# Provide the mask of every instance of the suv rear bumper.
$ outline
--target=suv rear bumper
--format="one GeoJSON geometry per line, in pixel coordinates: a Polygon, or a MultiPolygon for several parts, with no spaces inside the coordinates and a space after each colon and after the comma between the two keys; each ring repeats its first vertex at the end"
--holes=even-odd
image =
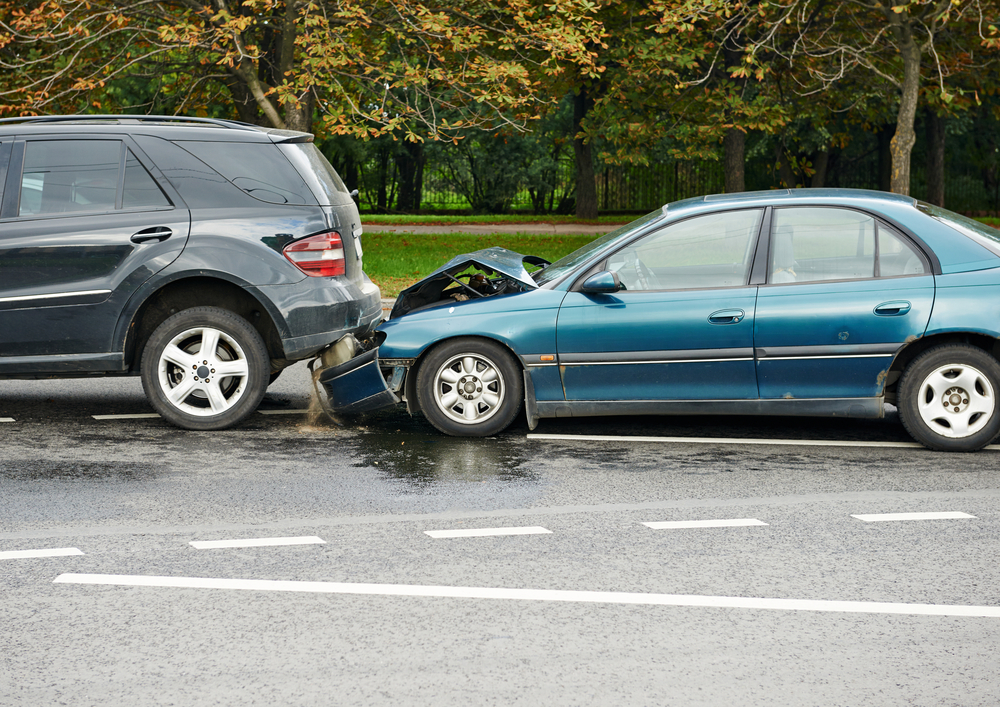
{"type": "Polygon", "coordinates": [[[263,297],[271,302],[283,318],[285,326],[281,336],[284,358],[288,360],[302,360],[310,357],[348,333],[363,338],[380,323],[382,316],[381,294],[378,288],[365,277],[361,286],[323,279],[311,279],[291,285],[265,286],[257,288],[263,297]],[[303,287],[315,280],[316,286],[311,288],[303,287]]]}

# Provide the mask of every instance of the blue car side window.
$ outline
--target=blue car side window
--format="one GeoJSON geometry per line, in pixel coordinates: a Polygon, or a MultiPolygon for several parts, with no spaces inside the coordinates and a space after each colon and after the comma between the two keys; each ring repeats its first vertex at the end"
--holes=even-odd
{"type": "Polygon", "coordinates": [[[631,244],[609,257],[606,269],[616,273],[627,291],[707,289],[743,286],[747,283],[754,245],[763,214],[762,208],[717,213],[694,217],[667,226],[631,244]]]}
{"type": "Polygon", "coordinates": [[[772,242],[770,252],[769,283],[774,284],[871,278],[875,276],[875,220],[866,214],[848,209],[820,207],[797,207],[775,209],[772,242]]]}

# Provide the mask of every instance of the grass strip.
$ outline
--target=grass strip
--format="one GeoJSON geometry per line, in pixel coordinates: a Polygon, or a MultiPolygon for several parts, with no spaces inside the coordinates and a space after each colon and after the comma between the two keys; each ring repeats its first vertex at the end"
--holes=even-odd
{"type": "Polygon", "coordinates": [[[457,255],[496,246],[500,246],[525,255],[536,255],[553,262],[595,239],[593,235],[475,234],[466,233],[424,234],[366,233],[362,238],[364,247],[363,269],[381,289],[383,297],[396,297],[399,292],[432,272],[457,255]]]}
{"type": "Polygon", "coordinates": [[[405,224],[434,225],[479,224],[535,223],[556,224],[583,224],[587,225],[608,224],[626,224],[638,217],[634,215],[601,216],[592,220],[581,220],[569,215],[543,215],[521,214],[486,215],[413,215],[393,214],[387,215],[362,213],[362,224],[405,224]]]}

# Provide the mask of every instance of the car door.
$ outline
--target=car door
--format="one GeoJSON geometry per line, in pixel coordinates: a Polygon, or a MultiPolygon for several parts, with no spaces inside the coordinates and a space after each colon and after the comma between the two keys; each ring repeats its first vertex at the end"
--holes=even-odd
{"type": "Polygon", "coordinates": [[[189,211],[164,192],[128,137],[102,136],[98,137],[30,138],[13,142],[0,215],[0,332],[0,371],[6,363],[23,370],[23,362],[13,362],[13,357],[83,356],[95,359],[94,371],[109,365],[114,330],[125,303],[141,284],[176,258],[185,245],[190,225],[189,211]]]}
{"type": "Polygon", "coordinates": [[[664,227],[622,247],[599,266],[616,274],[625,289],[612,294],[587,294],[575,288],[564,297],[557,319],[557,350],[566,400],[576,401],[652,401],[750,399],[758,398],[753,358],[753,325],[757,287],[748,285],[753,256],[765,209],[748,209],[700,215],[664,227]]]}
{"type": "Polygon", "coordinates": [[[868,398],[880,395],[894,354],[906,341],[924,334],[934,301],[934,281],[926,257],[905,236],[867,213],[835,207],[792,207],[774,209],[767,283],[759,289],[755,322],[755,345],[761,399],[798,398],[868,398]]]}

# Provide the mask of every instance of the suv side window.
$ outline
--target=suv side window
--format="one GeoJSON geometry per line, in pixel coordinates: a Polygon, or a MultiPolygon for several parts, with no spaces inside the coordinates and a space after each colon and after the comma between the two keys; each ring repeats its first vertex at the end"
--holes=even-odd
{"type": "Polygon", "coordinates": [[[172,206],[155,181],[131,151],[126,148],[125,172],[122,205],[124,209],[149,207],[158,208],[172,206]]]}
{"type": "Polygon", "coordinates": [[[51,214],[109,211],[115,209],[122,145],[119,140],[40,140],[26,142],[18,214],[24,216],[51,214]]]}
{"type": "Polygon", "coordinates": [[[219,142],[177,141],[176,144],[197,157],[240,189],[251,196],[262,201],[280,204],[315,205],[317,201],[304,181],[289,161],[273,143],[219,142]]]}

